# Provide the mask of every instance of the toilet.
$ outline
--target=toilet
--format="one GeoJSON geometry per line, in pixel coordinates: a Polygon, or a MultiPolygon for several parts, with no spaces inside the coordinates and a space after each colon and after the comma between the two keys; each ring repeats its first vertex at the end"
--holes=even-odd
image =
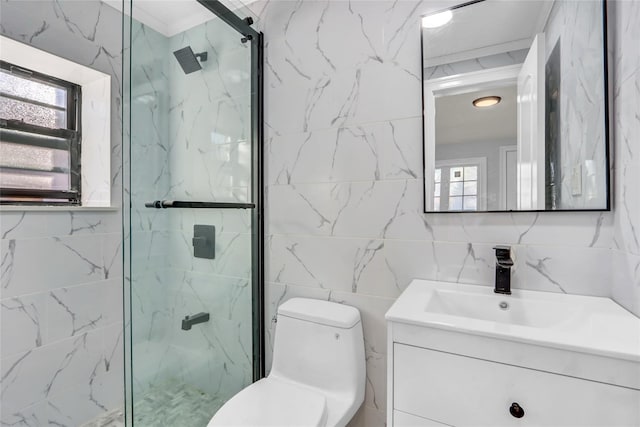
{"type": "Polygon", "coordinates": [[[350,421],[364,400],[366,375],[363,333],[359,311],[351,306],[319,300],[300,298],[293,298],[280,305],[277,314],[277,329],[275,338],[272,369],[269,375],[247,387],[226,402],[210,421],[207,427],[247,426],[300,427],[343,427],[350,421]]]}

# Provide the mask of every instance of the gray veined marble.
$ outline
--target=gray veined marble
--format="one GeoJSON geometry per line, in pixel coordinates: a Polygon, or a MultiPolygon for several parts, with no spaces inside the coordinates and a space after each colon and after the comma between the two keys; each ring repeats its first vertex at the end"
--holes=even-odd
{"type": "MultiPolygon", "coordinates": [[[[368,361],[367,395],[363,412],[354,425],[384,425],[385,398],[384,357],[386,350],[384,312],[413,278],[430,278],[479,284],[492,284],[494,271],[492,246],[501,243],[513,246],[516,264],[512,284],[520,288],[611,297],[636,313],[640,313],[640,244],[640,194],[638,188],[640,164],[631,141],[639,140],[640,57],[638,53],[640,1],[610,1],[609,26],[612,43],[614,102],[615,212],[552,214],[519,213],[459,215],[426,215],[422,214],[420,78],[420,16],[440,8],[431,2],[410,1],[396,2],[261,2],[252,5],[265,35],[265,129],[267,185],[267,338],[271,342],[276,324],[271,322],[278,304],[293,296],[341,300],[362,309],[368,361]]],[[[485,58],[489,61],[514,60],[510,58],[485,58]]]]}
{"type": "MultiPolygon", "coordinates": [[[[109,409],[122,405],[122,279],[121,214],[117,209],[112,211],[0,211],[0,324],[0,375],[2,379],[1,424],[33,426],[47,425],[76,426],[109,409]]],[[[111,190],[114,206],[118,207],[121,190],[121,114],[122,64],[121,15],[101,2],[64,0],[18,1],[8,0],[1,3],[0,34],[108,74],[112,77],[111,144],[111,190]]]]}

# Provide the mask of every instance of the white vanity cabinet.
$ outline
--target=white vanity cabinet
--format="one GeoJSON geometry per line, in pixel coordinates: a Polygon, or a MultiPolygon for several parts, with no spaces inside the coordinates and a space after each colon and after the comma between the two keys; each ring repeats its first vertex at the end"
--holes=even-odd
{"type": "Polygon", "coordinates": [[[394,347],[393,390],[395,411],[425,419],[425,424],[418,418],[404,422],[393,419],[392,426],[434,425],[428,424],[431,420],[454,426],[639,426],[640,395],[638,390],[488,361],[471,357],[453,354],[396,343],[394,347]],[[510,408],[514,402],[519,406],[520,410],[510,408]]]}
{"type": "Polygon", "coordinates": [[[525,332],[515,327],[520,336],[509,335],[515,329],[509,324],[482,325],[472,330],[449,316],[419,318],[410,314],[412,304],[423,311],[430,301],[423,301],[414,288],[400,298],[387,314],[388,340],[388,380],[387,425],[391,427],[430,426],[601,426],[640,426],[640,360],[636,355],[632,336],[631,354],[608,354],[597,350],[572,348],[570,338],[565,346],[528,339],[525,332]],[[403,296],[409,300],[410,304],[403,304],[403,296]]]}

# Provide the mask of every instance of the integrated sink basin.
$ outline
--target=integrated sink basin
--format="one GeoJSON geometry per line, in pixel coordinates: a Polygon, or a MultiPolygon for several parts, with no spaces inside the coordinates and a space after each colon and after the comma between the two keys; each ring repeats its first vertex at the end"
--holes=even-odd
{"type": "Polygon", "coordinates": [[[578,351],[636,361],[640,361],[640,320],[608,298],[593,297],[513,289],[511,295],[495,294],[492,287],[415,279],[411,283],[386,314],[386,320],[448,330],[578,351]]]}
{"type": "Polygon", "coordinates": [[[558,325],[577,317],[579,311],[565,303],[533,296],[525,298],[521,296],[493,294],[487,294],[486,289],[457,290],[443,289],[434,289],[426,300],[425,312],[429,313],[456,316],[471,319],[541,328],[546,328],[558,325]]]}

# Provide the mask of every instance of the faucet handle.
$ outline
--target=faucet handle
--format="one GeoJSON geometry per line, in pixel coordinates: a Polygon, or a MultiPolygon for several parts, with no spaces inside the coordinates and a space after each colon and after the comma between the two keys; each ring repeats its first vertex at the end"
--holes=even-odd
{"type": "Polygon", "coordinates": [[[497,264],[505,268],[513,266],[515,264],[511,258],[511,247],[504,245],[498,245],[493,248],[496,252],[497,264]]]}
{"type": "Polygon", "coordinates": [[[505,259],[510,258],[511,251],[511,247],[510,246],[502,245],[497,245],[493,248],[496,252],[496,257],[499,259],[505,259]]]}

